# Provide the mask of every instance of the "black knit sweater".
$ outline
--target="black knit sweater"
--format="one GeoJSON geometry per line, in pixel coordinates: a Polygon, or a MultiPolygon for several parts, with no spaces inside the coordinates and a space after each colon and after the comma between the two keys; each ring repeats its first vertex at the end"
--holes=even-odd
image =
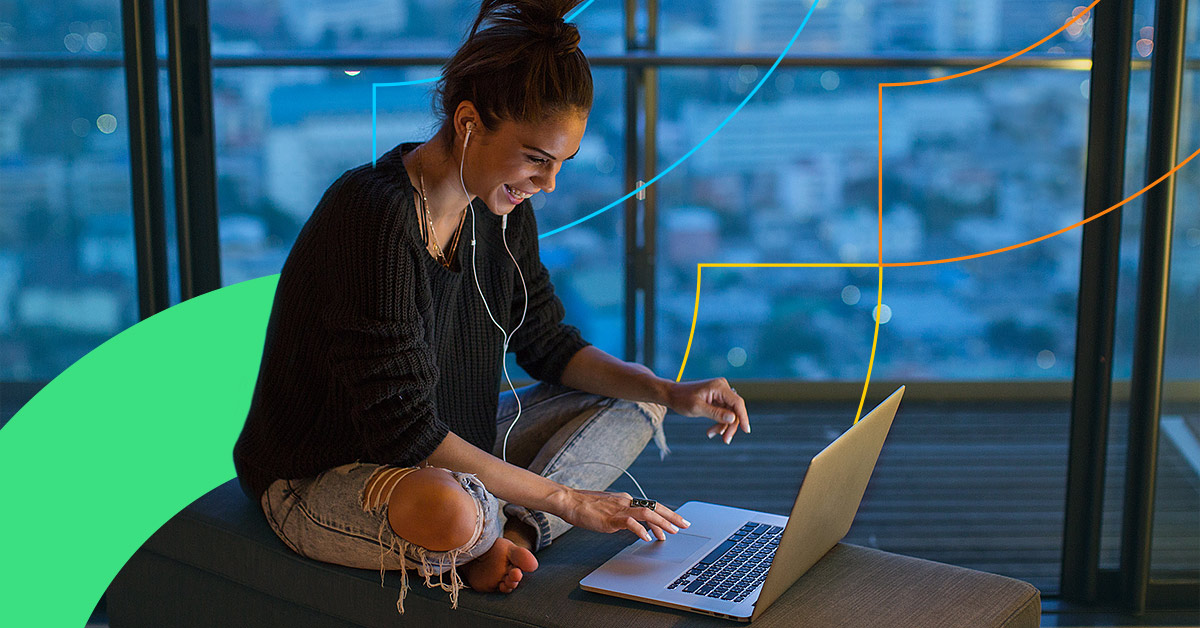
{"type": "MultiPolygon", "coordinates": [[[[399,157],[418,145],[405,142],[370,164],[348,171],[328,189],[300,233],[282,269],[269,320],[263,356],[248,416],[232,455],[244,492],[256,502],[274,479],[311,477],[330,468],[354,461],[412,465],[429,457],[450,430],[486,452],[494,448],[503,336],[489,319],[471,274],[471,218],[468,214],[451,270],[444,267],[426,251],[420,235],[412,185],[399,157]]],[[[538,380],[557,383],[569,359],[587,344],[574,327],[562,323],[564,311],[539,257],[536,222],[528,200],[509,214],[508,245],[521,266],[529,292],[528,314],[508,347],[521,367],[538,380]]],[[[501,241],[501,220],[478,198],[473,204],[476,219],[478,279],[493,315],[510,332],[520,319],[524,297],[516,271],[501,241]]]]}

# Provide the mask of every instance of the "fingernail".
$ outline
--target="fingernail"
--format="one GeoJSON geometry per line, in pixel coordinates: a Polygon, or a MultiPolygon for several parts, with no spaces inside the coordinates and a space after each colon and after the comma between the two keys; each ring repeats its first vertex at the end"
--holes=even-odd
{"type": "Polygon", "coordinates": [[[672,524],[668,524],[670,529],[673,533],[677,533],[679,531],[678,527],[677,527],[672,524]]]}
{"type": "Polygon", "coordinates": [[[722,420],[726,423],[733,423],[736,417],[733,415],[727,415],[722,420]]]}
{"type": "Polygon", "coordinates": [[[682,519],[684,527],[690,527],[691,523],[688,520],[684,519],[682,519]]]}
{"type": "Polygon", "coordinates": [[[711,439],[716,435],[716,432],[709,432],[708,434],[708,438],[711,439]]]}

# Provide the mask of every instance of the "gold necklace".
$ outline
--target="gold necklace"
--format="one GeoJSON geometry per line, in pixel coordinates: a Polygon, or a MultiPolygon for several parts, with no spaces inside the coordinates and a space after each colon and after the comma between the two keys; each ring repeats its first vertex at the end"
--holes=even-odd
{"type": "Polygon", "coordinates": [[[419,192],[422,203],[421,213],[423,214],[428,230],[425,235],[425,241],[427,248],[432,243],[434,258],[446,268],[450,268],[453,255],[456,250],[465,219],[466,209],[460,218],[460,224],[450,244],[449,252],[445,252],[440,248],[437,235],[433,225],[428,207],[428,202],[424,191],[423,172],[421,161],[418,155],[417,168],[420,187],[419,192]]]}

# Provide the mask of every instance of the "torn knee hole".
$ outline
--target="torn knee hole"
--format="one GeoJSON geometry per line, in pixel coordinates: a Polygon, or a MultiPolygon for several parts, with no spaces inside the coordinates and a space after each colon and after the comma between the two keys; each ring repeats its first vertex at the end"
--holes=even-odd
{"type": "Polygon", "coordinates": [[[409,542],[435,552],[444,552],[467,547],[472,543],[478,532],[479,509],[473,496],[446,470],[425,467],[408,474],[398,483],[399,489],[391,491],[387,511],[389,524],[397,535],[409,542]]]}

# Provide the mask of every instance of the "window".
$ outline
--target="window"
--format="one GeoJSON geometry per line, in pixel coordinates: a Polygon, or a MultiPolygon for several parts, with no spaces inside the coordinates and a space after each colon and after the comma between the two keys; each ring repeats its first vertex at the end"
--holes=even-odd
{"type": "MultiPolygon", "coordinates": [[[[660,184],[659,367],[677,369],[691,329],[697,262],[876,263],[876,83],[921,80],[950,73],[940,66],[922,70],[825,68],[779,69],[728,125],[660,184]]],[[[883,241],[885,263],[944,259],[993,250],[1029,240],[1077,222],[1082,203],[1088,108],[1086,73],[1066,70],[996,68],[982,73],[931,85],[884,88],[883,241]]],[[[1076,230],[1036,245],[971,261],[885,270],[875,378],[897,380],[1071,379],[1081,231],[1076,230]]],[[[877,302],[877,272],[871,268],[705,269],[688,369],[705,376],[860,381],[866,377],[877,302]]],[[[753,65],[734,69],[663,70],[659,161],[672,164],[713,130],[765,71],[753,65]]]]}
{"type": "Polygon", "coordinates": [[[120,67],[119,1],[74,1],[47,4],[18,3],[0,16],[0,55],[39,59],[0,67],[0,170],[0,288],[0,381],[44,382],[50,380],[83,355],[137,320],[137,303],[124,80],[120,67]]]}

